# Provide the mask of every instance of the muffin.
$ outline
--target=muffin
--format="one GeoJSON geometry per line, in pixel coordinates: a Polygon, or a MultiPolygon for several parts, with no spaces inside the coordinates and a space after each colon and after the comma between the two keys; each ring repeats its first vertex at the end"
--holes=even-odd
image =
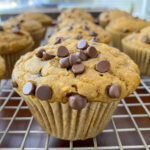
{"type": "Polygon", "coordinates": [[[116,49],[103,44],[84,40],[79,41],[73,40],[65,41],[60,44],[55,44],[43,46],[38,48],[34,51],[22,56],[15,66],[12,77],[12,83],[15,90],[20,96],[22,96],[29,107],[34,117],[43,129],[44,130],[51,135],[58,138],[68,140],[82,140],[96,136],[105,128],[118,104],[122,98],[126,97],[134,91],[138,85],[140,81],[139,71],[137,65],[125,54],[116,49]]]}
{"type": "Polygon", "coordinates": [[[67,9],[61,13],[57,20],[58,23],[64,22],[64,20],[69,19],[67,18],[74,20],[79,19],[79,17],[82,21],[85,20],[89,21],[94,22],[94,17],[93,19],[92,15],[85,11],[85,9],[79,8],[71,8],[67,9]]]}
{"type": "Polygon", "coordinates": [[[13,18],[12,18],[8,20],[5,22],[4,22],[3,26],[7,28],[11,28],[18,27],[22,30],[28,31],[27,32],[31,35],[33,39],[35,44],[34,43],[34,48],[38,47],[40,44],[40,43],[44,36],[45,30],[45,29],[40,22],[33,20],[20,19],[19,17],[15,17],[13,18]]]}
{"type": "Polygon", "coordinates": [[[146,21],[136,17],[128,16],[124,16],[122,17],[121,17],[113,21],[106,27],[106,31],[108,31],[112,36],[112,38],[113,46],[119,48],[121,51],[122,49],[121,40],[126,36],[134,32],[138,32],[141,29],[145,27],[150,25],[150,23],[146,21]]]}
{"type": "Polygon", "coordinates": [[[103,27],[105,28],[108,24],[109,23],[114,20],[120,17],[125,16],[129,16],[130,14],[122,10],[116,9],[113,10],[105,11],[101,13],[100,14],[98,20],[99,20],[99,24],[103,27]]]}
{"type": "Polygon", "coordinates": [[[126,37],[122,40],[123,51],[133,59],[138,65],[140,69],[141,74],[144,75],[150,76],[150,26],[143,29],[137,33],[134,33],[126,37]]]}
{"type": "Polygon", "coordinates": [[[73,39],[78,40],[78,41],[82,39],[96,41],[94,42],[99,42],[103,43],[110,44],[111,40],[111,35],[106,31],[100,27],[91,22],[87,21],[81,23],[74,21],[76,22],[73,22],[67,26],[61,29],[57,32],[52,35],[49,40],[49,43],[52,44],[56,42],[60,42],[59,38],[60,39],[61,37],[61,40],[73,39]]]}
{"type": "Polygon", "coordinates": [[[0,67],[1,65],[0,70],[0,80],[3,78],[6,70],[6,68],[4,59],[0,56],[0,67]]]}
{"type": "Polygon", "coordinates": [[[18,16],[18,17],[22,19],[33,20],[40,22],[44,27],[46,27],[52,24],[52,18],[49,16],[45,14],[38,12],[26,12],[22,14],[18,16]]]}
{"type": "Polygon", "coordinates": [[[33,41],[31,36],[27,32],[23,31],[18,28],[15,27],[14,29],[6,29],[1,26],[0,27],[0,55],[5,59],[6,67],[7,67],[5,76],[3,77],[6,78],[6,79],[11,77],[11,74],[15,63],[19,58],[22,55],[29,51],[31,51],[34,45],[34,41],[33,41]]]}

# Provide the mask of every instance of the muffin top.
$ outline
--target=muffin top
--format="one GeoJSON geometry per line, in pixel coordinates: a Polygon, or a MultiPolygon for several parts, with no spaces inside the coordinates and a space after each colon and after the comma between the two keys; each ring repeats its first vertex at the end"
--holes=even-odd
{"type": "Polygon", "coordinates": [[[83,39],[88,40],[92,40],[98,42],[100,42],[108,44],[111,42],[111,35],[106,31],[100,27],[91,22],[87,21],[81,23],[77,22],[73,22],[71,23],[67,26],[61,29],[57,32],[53,34],[51,38],[49,39],[49,43],[51,44],[55,43],[58,37],[62,37],[64,39],[62,40],[70,39],[74,39],[79,40],[83,39]]]}
{"type": "Polygon", "coordinates": [[[27,32],[31,33],[38,32],[36,31],[41,30],[41,28],[43,28],[42,24],[39,22],[34,20],[22,19],[18,17],[13,17],[15,18],[12,18],[4,22],[3,26],[7,28],[11,28],[18,27],[23,30],[27,31],[27,32]]]}
{"type": "Polygon", "coordinates": [[[0,71],[0,80],[2,78],[5,73],[5,68],[6,70],[5,66],[6,68],[4,59],[0,56],[0,66],[1,64],[0,71]]]}
{"type": "Polygon", "coordinates": [[[142,48],[143,52],[145,49],[145,51],[150,52],[150,26],[149,26],[145,28],[144,28],[140,31],[136,33],[133,33],[125,37],[122,41],[123,45],[124,45],[124,44],[129,46],[132,47],[136,48],[137,50],[142,48]]]}
{"type": "Polygon", "coordinates": [[[68,101],[68,98],[75,99],[83,99],[89,102],[94,102],[98,101],[103,102],[107,102],[118,101],[132,93],[136,88],[140,81],[139,71],[137,65],[125,54],[116,49],[104,44],[83,40],[79,41],[70,39],[70,41],[65,41],[59,44],[46,45],[24,55],[20,59],[16,64],[12,76],[12,82],[16,91],[21,95],[27,96],[31,96],[33,99],[37,98],[40,100],[47,100],[50,102],[62,102],[64,103],[68,101]]]}
{"type": "Polygon", "coordinates": [[[25,32],[26,31],[21,30],[17,27],[16,27],[12,29],[7,29],[1,26],[0,27],[0,54],[3,55],[12,53],[16,52],[20,50],[22,50],[29,47],[29,46],[33,46],[34,43],[31,36],[30,37],[29,33],[25,32]]]}
{"type": "Polygon", "coordinates": [[[52,24],[52,18],[49,16],[42,13],[36,12],[28,12],[24,13],[18,16],[19,18],[23,19],[34,20],[39,22],[43,25],[46,26],[44,25],[48,25],[52,24]]]}
{"type": "Polygon", "coordinates": [[[124,11],[116,9],[113,10],[107,11],[106,11],[100,14],[99,17],[99,24],[103,26],[104,27],[113,20],[123,16],[129,16],[130,14],[124,11]]]}
{"type": "Polygon", "coordinates": [[[124,16],[119,18],[118,18],[110,23],[107,27],[108,30],[111,30],[124,33],[131,33],[135,31],[137,31],[145,27],[150,25],[150,23],[145,20],[140,19],[140,18],[129,16],[124,16]]]}
{"type": "Polygon", "coordinates": [[[76,19],[81,18],[83,22],[84,19],[85,20],[89,21],[94,22],[94,19],[91,14],[90,14],[83,9],[81,8],[69,8],[71,9],[66,9],[66,10],[62,12],[58,18],[58,23],[65,21],[64,20],[69,18],[70,19],[76,19]]]}

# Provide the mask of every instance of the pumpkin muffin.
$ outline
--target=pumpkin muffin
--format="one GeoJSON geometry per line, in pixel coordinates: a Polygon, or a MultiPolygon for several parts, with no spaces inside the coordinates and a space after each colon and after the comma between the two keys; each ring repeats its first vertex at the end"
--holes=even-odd
{"type": "Polygon", "coordinates": [[[55,44],[43,46],[38,48],[34,51],[22,56],[15,66],[12,77],[12,84],[17,93],[22,96],[29,107],[34,117],[38,122],[42,128],[44,130],[51,135],[66,140],[82,140],[96,136],[105,128],[118,104],[122,98],[126,97],[134,91],[138,85],[140,81],[139,71],[137,65],[125,54],[116,49],[104,44],[83,40],[79,41],[70,39],[70,41],[65,41],[60,44],[55,44]]]}
{"type": "Polygon", "coordinates": [[[80,18],[82,21],[85,20],[89,21],[94,22],[94,17],[93,19],[92,15],[85,11],[85,9],[79,8],[70,8],[68,9],[67,9],[61,13],[57,20],[58,20],[58,23],[64,22],[64,20],[69,19],[75,20],[80,18]]]}
{"type": "Polygon", "coordinates": [[[4,22],[3,26],[7,28],[12,28],[17,27],[21,29],[22,30],[28,31],[27,32],[31,35],[33,39],[35,44],[34,43],[34,48],[38,47],[40,44],[40,43],[44,36],[45,30],[45,29],[40,22],[33,20],[20,19],[19,17],[16,17],[12,18],[8,20],[5,22],[4,22]]]}
{"type": "Polygon", "coordinates": [[[27,20],[25,19],[30,20],[34,20],[39,22],[45,27],[46,27],[52,24],[52,18],[49,16],[45,14],[38,12],[26,12],[18,16],[19,18],[23,19],[27,20]]]}
{"type": "Polygon", "coordinates": [[[105,11],[101,13],[100,12],[99,19],[99,24],[103,27],[105,28],[110,22],[120,17],[125,16],[129,16],[130,14],[129,13],[122,10],[116,9],[113,10],[105,11]]]}
{"type": "Polygon", "coordinates": [[[121,40],[126,36],[134,32],[138,32],[141,29],[145,27],[150,25],[150,23],[145,20],[140,19],[140,18],[129,16],[125,16],[121,17],[113,21],[106,27],[106,31],[108,31],[112,36],[112,38],[113,46],[119,48],[121,51],[122,49],[121,40]]]}
{"type": "Polygon", "coordinates": [[[91,40],[96,42],[107,43],[105,44],[110,44],[111,40],[111,35],[106,31],[102,28],[98,26],[91,22],[87,21],[80,23],[75,21],[75,22],[70,23],[69,25],[61,29],[57,32],[52,35],[49,40],[49,43],[52,44],[56,42],[61,38],[61,40],[73,39],[78,40],[84,39],[87,40],[91,40]]]}
{"type": "Polygon", "coordinates": [[[143,29],[137,33],[134,33],[126,37],[122,40],[123,50],[126,54],[130,56],[138,65],[140,69],[141,74],[144,75],[150,76],[150,26],[148,27],[147,27],[143,29]]]}
{"type": "Polygon", "coordinates": [[[0,27],[0,55],[5,59],[6,67],[7,67],[5,76],[3,77],[6,78],[10,78],[11,76],[12,71],[15,63],[19,58],[22,55],[29,51],[31,51],[34,45],[34,41],[33,41],[31,36],[26,32],[16,27],[12,29],[7,29],[1,26],[0,27]]]}
{"type": "Polygon", "coordinates": [[[6,68],[4,59],[0,56],[0,67],[1,65],[0,70],[0,80],[3,78],[6,70],[6,68]]]}

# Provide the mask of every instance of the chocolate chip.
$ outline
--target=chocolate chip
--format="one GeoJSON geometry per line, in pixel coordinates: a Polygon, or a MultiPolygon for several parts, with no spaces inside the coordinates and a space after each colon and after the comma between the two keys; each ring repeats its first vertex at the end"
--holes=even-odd
{"type": "Polygon", "coordinates": [[[0,27],[0,31],[4,31],[4,29],[1,25],[0,27]]]}
{"type": "Polygon", "coordinates": [[[87,101],[88,100],[84,97],[78,94],[76,94],[69,97],[69,105],[72,109],[79,110],[83,109],[86,105],[87,101]]]}
{"type": "Polygon", "coordinates": [[[125,33],[129,32],[129,29],[125,28],[123,30],[124,34],[125,33]]]}
{"type": "Polygon", "coordinates": [[[140,33],[140,31],[141,30],[137,29],[136,28],[135,33],[140,33]]]}
{"type": "Polygon", "coordinates": [[[92,46],[89,46],[86,51],[86,52],[88,56],[88,57],[92,58],[96,58],[98,54],[96,48],[92,46]]]}
{"type": "Polygon", "coordinates": [[[74,74],[80,74],[84,72],[85,70],[85,68],[83,64],[75,64],[72,66],[72,70],[74,74]]]}
{"type": "Polygon", "coordinates": [[[91,42],[99,42],[97,38],[95,37],[94,36],[91,40],[91,42]]]}
{"type": "Polygon", "coordinates": [[[109,97],[114,98],[119,98],[121,94],[121,89],[119,85],[117,84],[111,84],[113,85],[109,86],[107,92],[109,97]]]}
{"type": "Polygon", "coordinates": [[[21,18],[20,23],[24,23],[26,21],[22,19],[21,18]]]}
{"type": "Polygon", "coordinates": [[[42,60],[45,60],[43,61],[52,59],[56,56],[55,55],[47,53],[45,50],[43,53],[42,60]]]}
{"type": "Polygon", "coordinates": [[[145,44],[150,44],[150,37],[149,39],[148,35],[143,35],[142,38],[142,42],[147,43],[145,44]]]}
{"type": "Polygon", "coordinates": [[[71,24],[68,28],[68,32],[69,31],[73,29],[72,25],[71,24]]]}
{"type": "Polygon", "coordinates": [[[81,50],[75,54],[83,61],[88,60],[88,58],[86,54],[82,51],[81,50]]]}
{"type": "Polygon", "coordinates": [[[71,54],[69,57],[69,61],[71,65],[78,64],[82,61],[81,60],[76,54],[71,54]]]}
{"type": "Polygon", "coordinates": [[[41,100],[48,100],[52,98],[52,94],[53,94],[52,90],[49,86],[45,85],[41,85],[40,87],[39,85],[36,89],[36,96],[41,100]]]}
{"type": "Polygon", "coordinates": [[[15,81],[10,82],[12,83],[12,87],[14,88],[18,88],[18,83],[15,81]]]}
{"type": "Polygon", "coordinates": [[[37,75],[35,76],[42,77],[41,71],[34,74],[37,75]]]}
{"type": "Polygon", "coordinates": [[[80,34],[78,34],[77,38],[78,40],[82,39],[83,36],[80,34]]]}
{"type": "Polygon", "coordinates": [[[69,57],[67,57],[60,59],[60,61],[59,62],[61,67],[64,68],[69,68],[70,66],[69,57]]]}
{"type": "Polygon", "coordinates": [[[18,34],[20,33],[20,27],[17,27],[17,26],[13,29],[13,33],[18,34]]]}
{"type": "Polygon", "coordinates": [[[90,32],[90,36],[92,36],[96,37],[98,34],[95,32],[90,32]]]}
{"type": "Polygon", "coordinates": [[[54,44],[55,45],[61,43],[63,41],[63,37],[56,37],[54,44]]]}
{"type": "Polygon", "coordinates": [[[96,66],[96,70],[99,72],[104,73],[109,71],[110,67],[110,62],[106,60],[103,60],[99,62],[96,66]]]}
{"type": "Polygon", "coordinates": [[[89,28],[85,25],[83,26],[83,30],[87,30],[88,32],[89,28]]]}
{"type": "Polygon", "coordinates": [[[35,85],[31,82],[27,82],[23,87],[23,89],[22,90],[25,95],[30,95],[35,94],[35,85]]]}
{"type": "Polygon", "coordinates": [[[69,53],[68,49],[64,46],[60,46],[57,51],[58,58],[59,57],[65,57],[69,55],[69,53]]]}
{"type": "Polygon", "coordinates": [[[77,48],[83,50],[87,48],[88,46],[88,44],[86,40],[80,40],[78,43],[77,48]]]}
{"type": "Polygon", "coordinates": [[[44,49],[40,49],[36,54],[37,57],[42,58],[43,56],[43,52],[45,52],[45,50],[44,49]]]}

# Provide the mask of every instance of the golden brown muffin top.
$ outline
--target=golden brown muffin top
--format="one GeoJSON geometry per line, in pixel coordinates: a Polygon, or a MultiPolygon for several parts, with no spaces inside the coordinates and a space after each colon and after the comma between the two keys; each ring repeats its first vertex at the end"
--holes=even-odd
{"type": "Polygon", "coordinates": [[[129,16],[124,16],[119,18],[118,18],[110,23],[107,27],[107,29],[112,30],[118,32],[127,33],[131,33],[135,31],[139,30],[145,27],[150,25],[150,22],[148,22],[145,20],[140,19],[140,18],[129,16]]]}
{"type": "Polygon", "coordinates": [[[30,33],[36,32],[42,28],[43,28],[42,24],[40,22],[33,20],[22,19],[18,17],[14,17],[14,18],[9,19],[3,23],[3,26],[6,28],[13,28],[17,26],[21,28],[20,29],[24,30],[30,33]]]}
{"type": "Polygon", "coordinates": [[[7,29],[1,26],[0,27],[0,54],[3,55],[17,52],[18,51],[28,48],[28,47],[33,45],[34,43],[31,36],[30,37],[29,33],[25,32],[26,31],[21,30],[17,27],[16,27],[12,29],[7,29]]]}
{"type": "Polygon", "coordinates": [[[140,81],[139,71],[137,66],[126,54],[122,53],[118,50],[107,45],[101,43],[97,43],[84,40],[79,41],[75,40],[68,40],[59,44],[55,44],[43,46],[38,48],[34,51],[28,53],[21,57],[19,61],[17,62],[13,72],[12,78],[12,82],[18,86],[14,86],[15,90],[21,95],[29,96],[33,98],[37,98],[40,100],[47,100],[50,102],[67,102],[69,97],[75,94],[75,96],[81,98],[85,98],[89,102],[94,102],[98,101],[103,102],[107,102],[118,101],[132,93],[136,88],[140,81]]]}
{"type": "Polygon", "coordinates": [[[122,43],[129,46],[129,47],[133,47],[135,48],[136,46],[137,50],[139,49],[143,49],[141,50],[146,51],[150,53],[150,26],[147,27],[142,29],[142,30],[135,33],[133,33],[129,35],[122,40],[122,43]]]}
{"type": "Polygon", "coordinates": [[[45,14],[38,12],[26,12],[18,16],[19,18],[23,19],[34,20],[39,22],[43,25],[45,26],[46,25],[51,25],[52,23],[52,18],[49,16],[45,14]]]}
{"type": "Polygon", "coordinates": [[[103,26],[104,27],[113,20],[123,16],[129,16],[130,14],[129,13],[122,10],[116,9],[112,10],[111,10],[103,12],[99,15],[99,24],[103,26]]]}
{"type": "Polygon", "coordinates": [[[76,22],[69,24],[65,27],[61,29],[57,32],[53,34],[51,38],[49,39],[49,43],[51,44],[55,43],[55,39],[58,37],[63,37],[63,40],[70,39],[75,39],[79,40],[83,39],[88,40],[93,40],[95,41],[104,43],[109,44],[111,41],[111,35],[109,33],[99,26],[98,26],[93,23],[88,21],[82,22],[78,22],[74,21],[76,22]]]}
{"type": "Polygon", "coordinates": [[[1,80],[4,74],[5,74],[5,70],[6,68],[4,59],[0,56],[0,67],[1,65],[0,70],[0,78],[1,80]]]}

